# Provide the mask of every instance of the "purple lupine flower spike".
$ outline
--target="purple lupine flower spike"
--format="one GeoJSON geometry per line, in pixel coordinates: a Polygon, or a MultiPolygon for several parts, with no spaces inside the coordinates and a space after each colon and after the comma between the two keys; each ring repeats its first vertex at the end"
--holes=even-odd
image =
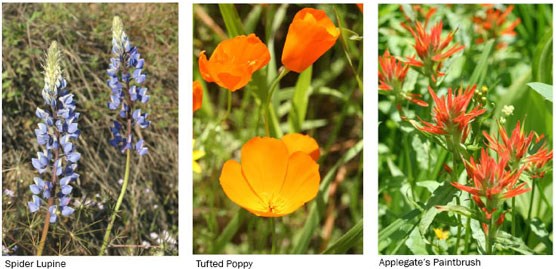
{"type": "MultiPolygon", "coordinates": [[[[147,128],[151,123],[147,119],[148,113],[141,113],[141,109],[136,107],[141,103],[147,103],[151,97],[147,93],[147,88],[143,86],[147,75],[143,73],[144,61],[141,57],[136,47],[132,46],[126,34],[123,29],[123,25],[120,18],[116,16],[113,22],[112,57],[107,71],[108,77],[107,84],[111,89],[111,95],[108,104],[109,109],[119,111],[119,117],[130,124],[122,124],[118,121],[114,121],[114,125],[110,130],[114,138],[110,140],[110,144],[119,150],[124,153],[128,150],[132,150],[134,138],[131,129],[126,127],[130,125],[136,125],[142,128],[147,128]]],[[[140,156],[148,153],[143,140],[139,140],[135,142],[135,150],[140,156]]]]}
{"type": "Polygon", "coordinates": [[[67,83],[63,77],[60,65],[60,52],[56,42],[53,42],[48,51],[46,60],[44,86],[42,90],[42,95],[46,105],[46,108],[37,108],[35,114],[42,122],[38,123],[38,128],[34,130],[38,144],[45,148],[37,153],[37,158],[32,158],[32,164],[41,176],[33,179],[34,183],[29,186],[32,196],[32,201],[28,202],[28,206],[31,213],[39,211],[43,207],[50,212],[50,223],[57,222],[59,212],[67,218],[75,210],[69,206],[71,192],[73,188],[70,184],[80,176],[74,171],[81,156],[77,151],[74,142],[80,134],[77,121],[80,115],[75,111],[76,107],[74,96],[66,89],[67,83]]]}

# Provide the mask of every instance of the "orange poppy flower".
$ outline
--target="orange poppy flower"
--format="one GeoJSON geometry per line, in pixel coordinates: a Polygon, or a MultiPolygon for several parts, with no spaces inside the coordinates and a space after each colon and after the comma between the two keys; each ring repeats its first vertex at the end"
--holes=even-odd
{"type": "Polygon", "coordinates": [[[457,94],[453,94],[451,88],[448,89],[448,94],[439,98],[433,90],[429,86],[429,91],[434,101],[435,105],[433,112],[434,123],[426,122],[422,120],[421,121],[424,126],[419,128],[422,131],[434,134],[459,136],[462,142],[465,141],[470,131],[469,123],[473,121],[478,116],[487,111],[479,106],[474,107],[469,113],[467,111],[475,90],[476,86],[469,87],[464,91],[462,87],[459,89],[457,94]]]}
{"type": "Polygon", "coordinates": [[[282,61],[283,65],[290,70],[300,73],[310,66],[327,51],[334,45],[341,32],[327,16],[324,11],[310,8],[304,8],[297,13],[289,27],[282,55],[282,61]]]}
{"type": "Polygon", "coordinates": [[[202,103],[203,91],[201,83],[198,81],[194,81],[193,84],[193,112],[194,112],[201,108],[202,103]]]}
{"type": "Polygon", "coordinates": [[[318,191],[320,182],[319,165],[315,162],[319,155],[318,146],[315,140],[308,136],[297,134],[289,134],[280,139],[265,137],[255,137],[244,144],[241,150],[241,164],[233,159],[224,163],[220,178],[220,183],[225,193],[230,200],[254,214],[263,217],[280,217],[293,212],[315,197],[318,191]]]}
{"type": "Polygon", "coordinates": [[[482,16],[476,16],[472,18],[475,24],[475,28],[477,33],[483,37],[479,37],[474,41],[478,44],[483,43],[487,40],[492,38],[498,41],[497,48],[502,48],[507,46],[506,42],[498,40],[501,36],[515,36],[516,34],[514,29],[518,26],[520,22],[519,18],[514,21],[510,23],[506,20],[509,15],[515,6],[511,5],[506,8],[507,9],[503,12],[491,5],[486,11],[486,15],[481,17],[482,16]]]}
{"type": "Polygon", "coordinates": [[[201,52],[199,58],[199,70],[204,80],[208,82],[215,82],[220,86],[233,92],[245,86],[251,79],[253,73],[267,65],[270,60],[270,54],[268,49],[254,33],[247,36],[243,35],[225,40],[219,43],[208,61],[204,51],[201,52]]]}
{"type": "Polygon", "coordinates": [[[358,3],[356,4],[360,11],[363,13],[363,3],[358,3]]]}

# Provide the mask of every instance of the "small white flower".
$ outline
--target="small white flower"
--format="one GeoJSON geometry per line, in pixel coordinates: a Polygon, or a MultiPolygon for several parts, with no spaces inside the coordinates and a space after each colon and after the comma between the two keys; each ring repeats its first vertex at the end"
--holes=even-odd
{"type": "Polygon", "coordinates": [[[509,116],[513,114],[514,109],[515,109],[513,105],[506,105],[502,108],[502,112],[507,116],[509,116]]]}

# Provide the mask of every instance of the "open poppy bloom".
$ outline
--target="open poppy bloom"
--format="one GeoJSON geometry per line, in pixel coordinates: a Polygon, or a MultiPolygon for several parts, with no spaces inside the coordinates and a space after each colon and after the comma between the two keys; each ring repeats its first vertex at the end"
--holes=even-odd
{"type": "Polygon", "coordinates": [[[270,54],[265,44],[254,34],[243,35],[225,40],[219,43],[208,61],[204,51],[201,52],[199,58],[199,70],[204,80],[208,82],[215,82],[220,86],[233,92],[245,86],[251,79],[253,73],[267,65],[270,60],[270,54]]]}
{"type": "Polygon", "coordinates": [[[498,41],[497,48],[503,48],[507,46],[506,42],[499,40],[503,36],[516,36],[515,28],[519,25],[520,21],[519,18],[512,22],[508,22],[506,19],[515,6],[511,5],[506,8],[507,9],[503,12],[491,5],[486,11],[486,16],[477,16],[473,17],[473,21],[475,24],[475,29],[477,33],[481,36],[474,41],[478,44],[483,43],[489,39],[494,39],[498,41]]]}
{"type": "Polygon", "coordinates": [[[265,137],[255,137],[244,144],[241,150],[241,163],[234,160],[229,160],[224,163],[220,178],[220,183],[225,193],[233,202],[258,216],[265,217],[280,217],[293,212],[315,197],[318,191],[320,181],[319,166],[316,162],[319,156],[319,150],[316,141],[309,136],[298,134],[289,134],[280,139],[265,137]]]}
{"type": "Polygon", "coordinates": [[[397,95],[397,97],[401,99],[405,99],[416,104],[420,106],[427,107],[429,104],[419,99],[421,94],[415,94],[407,93],[402,91],[404,81],[408,71],[409,67],[406,63],[399,61],[386,50],[383,56],[379,56],[379,89],[388,92],[392,92],[397,95]]]}
{"type": "Polygon", "coordinates": [[[199,81],[194,81],[193,84],[193,112],[194,112],[201,108],[202,103],[203,91],[201,84],[199,81]]]}
{"type": "Polygon", "coordinates": [[[282,62],[284,66],[290,70],[300,73],[309,67],[334,45],[341,32],[327,16],[324,11],[310,8],[304,8],[297,13],[289,27],[282,55],[282,62]]]}
{"type": "Polygon", "coordinates": [[[407,57],[407,64],[418,67],[423,67],[427,68],[434,82],[439,77],[444,75],[444,73],[440,72],[444,60],[445,60],[454,54],[464,49],[464,46],[457,43],[450,47],[449,46],[454,36],[455,32],[450,32],[442,41],[441,37],[443,26],[442,20],[430,29],[430,33],[426,31],[426,26],[419,22],[415,22],[414,28],[402,22],[402,26],[409,31],[415,39],[415,43],[414,47],[420,60],[419,60],[414,57],[407,57]]]}
{"type": "Polygon", "coordinates": [[[469,123],[473,121],[478,116],[487,111],[479,106],[474,107],[471,111],[467,112],[470,103],[473,97],[476,86],[473,86],[466,89],[460,88],[456,94],[453,93],[451,88],[448,89],[448,94],[442,97],[438,97],[434,91],[429,86],[429,91],[434,101],[435,105],[433,112],[434,123],[431,123],[421,120],[421,122],[424,126],[418,128],[422,131],[433,134],[444,135],[451,135],[454,137],[459,137],[459,141],[464,142],[466,139],[470,131],[469,123]]]}

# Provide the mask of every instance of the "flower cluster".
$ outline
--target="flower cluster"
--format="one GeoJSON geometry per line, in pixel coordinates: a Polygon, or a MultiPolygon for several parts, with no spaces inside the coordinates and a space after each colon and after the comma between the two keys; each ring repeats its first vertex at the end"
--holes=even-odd
{"type": "Polygon", "coordinates": [[[449,139],[448,140],[453,144],[463,142],[467,139],[470,131],[470,123],[477,117],[487,111],[479,105],[476,106],[468,112],[467,112],[474,94],[476,86],[465,88],[465,91],[462,87],[455,94],[450,87],[446,96],[439,97],[429,86],[429,92],[433,99],[435,104],[433,111],[434,124],[421,120],[423,127],[418,127],[419,130],[429,133],[439,135],[447,135],[449,139]]]}
{"type": "Polygon", "coordinates": [[[423,73],[430,77],[434,83],[438,78],[445,74],[441,71],[444,61],[454,54],[464,49],[464,46],[457,43],[450,47],[450,44],[456,31],[450,32],[443,40],[441,37],[443,26],[442,20],[437,23],[427,32],[427,23],[424,24],[418,21],[412,26],[402,22],[402,26],[409,31],[415,40],[414,48],[415,48],[418,58],[414,57],[407,57],[407,63],[412,66],[423,68],[423,73]]]}
{"type": "Polygon", "coordinates": [[[385,93],[394,95],[398,105],[401,100],[407,100],[420,106],[427,107],[429,104],[420,99],[421,95],[412,93],[404,92],[403,89],[403,84],[409,68],[409,65],[403,62],[399,61],[386,50],[383,56],[379,56],[379,89],[385,93]]]}
{"type": "Polygon", "coordinates": [[[484,16],[477,16],[473,17],[473,21],[475,24],[475,32],[480,35],[474,40],[478,44],[484,43],[490,39],[496,40],[498,49],[503,48],[509,44],[504,39],[504,37],[511,37],[516,35],[515,28],[520,24],[521,20],[518,18],[512,22],[508,22],[506,19],[513,9],[514,5],[510,5],[503,12],[491,5],[485,12],[484,16]]]}
{"type": "Polygon", "coordinates": [[[33,195],[32,200],[28,205],[30,212],[37,212],[44,203],[48,207],[49,221],[55,223],[59,214],[67,217],[73,213],[74,209],[69,206],[71,192],[73,188],[70,183],[75,182],[79,176],[75,171],[81,155],[77,151],[73,141],[79,137],[78,123],[79,113],[75,111],[76,107],[74,96],[66,88],[67,84],[62,75],[60,63],[61,56],[56,42],[52,42],[47,54],[45,69],[45,82],[42,94],[48,109],[37,108],[36,115],[41,121],[35,131],[38,144],[45,148],[37,153],[37,158],[32,158],[32,164],[42,177],[34,177],[34,184],[30,185],[30,189],[33,195]],[[43,178],[50,172],[50,180],[43,178]],[[58,198],[56,204],[53,198],[58,198]],[[59,185],[60,191],[55,190],[59,185]]]}
{"type": "Polygon", "coordinates": [[[126,34],[123,29],[123,25],[120,18],[116,16],[113,21],[113,29],[112,50],[114,57],[110,59],[111,62],[107,73],[110,77],[107,82],[112,91],[111,95],[111,99],[108,103],[108,108],[112,110],[120,110],[119,117],[127,121],[127,132],[123,134],[122,124],[118,121],[114,121],[111,130],[114,137],[109,143],[118,149],[123,153],[127,150],[134,148],[139,155],[143,155],[148,153],[148,149],[144,146],[144,141],[141,139],[136,142],[134,147],[132,146],[133,140],[131,131],[132,125],[136,125],[142,128],[147,128],[150,124],[147,113],[142,113],[140,108],[133,110],[137,102],[147,103],[151,97],[147,93],[147,88],[142,86],[146,79],[146,75],[142,73],[144,64],[144,59],[140,58],[137,48],[132,46],[126,34]]]}

